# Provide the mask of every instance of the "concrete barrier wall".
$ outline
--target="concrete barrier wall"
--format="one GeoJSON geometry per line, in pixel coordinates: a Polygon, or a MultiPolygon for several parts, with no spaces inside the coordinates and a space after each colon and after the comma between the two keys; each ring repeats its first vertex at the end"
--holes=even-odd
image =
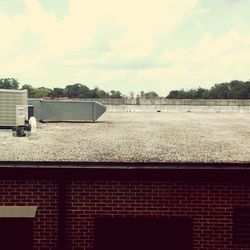
{"type": "Polygon", "coordinates": [[[107,112],[212,112],[229,112],[246,113],[250,112],[250,106],[208,106],[188,105],[107,105],[107,112]]]}
{"type": "MultiPolygon", "coordinates": [[[[211,106],[250,106],[250,99],[137,99],[126,99],[96,98],[83,98],[85,99],[80,99],[78,100],[85,101],[96,101],[101,103],[105,105],[178,105],[211,106]]],[[[34,101],[39,100],[41,99],[28,99],[34,101]]],[[[69,101],[74,101],[78,99],[76,99],[69,99],[69,101]]]]}
{"type": "Polygon", "coordinates": [[[80,100],[89,101],[96,101],[101,103],[105,105],[135,105],[137,104],[136,99],[121,99],[105,98],[85,98],[80,100]]]}
{"type": "Polygon", "coordinates": [[[250,99],[138,99],[140,100],[132,99],[110,99],[96,98],[94,99],[85,99],[83,100],[90,101],[97,101],[105,105],[134,105],[138,104],[143,105],[182,105],[213,106],[250,106],[250,99]]]}
{"type": "MultiPolygon", "coordinates": [[[[139,99],[140,103],[136,103],[136,99],[107,99],[97,98],[87,99],[79,99],[82,101],[96,101],[101,103],[107,107],[107,112],[241,112],[243,113],[250,112],[250,99],[245,100],[243,99],[139,99]]],[[[29,99],[29,102],[35,102],[40,99],[29,99]]],[[[68,101],[72,101],[76,100],[74,99],[68,101]]]]}

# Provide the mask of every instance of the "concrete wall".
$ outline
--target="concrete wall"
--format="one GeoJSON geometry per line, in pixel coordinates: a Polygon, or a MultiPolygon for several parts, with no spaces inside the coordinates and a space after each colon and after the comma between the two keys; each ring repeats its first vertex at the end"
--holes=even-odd
{"type": "MultiPolygon", "coordinates": [[[[245,113],[250,112],[250,99],[245,100],[241,99],[142,99],[138,100],[134,99],[107,99],[97,98],[89,99],[81,99],[81,101],[96,101],[106,106],[107,106],[107,112],[239,112],[245,113]]],[[[29,99],[29,104],[35,104],[40,99],[29,99]]]]}
{"type": "Polygon", "coordinates": [[[250,106],[209,106],[187,105],[107,105],[107,112],[231,112],[246,113],[250,112],[250,106]]]}
{"type": "Polygon", "coordinates": [[[90,101],[97,101],[105,105],[134,105],[138,104],[145,105],[181,105],[212,106],[250,106],[250,99],[138,99],[140,100],[132,99],[109,99],[97,98],[95,99],[85,99],[83,100],[90,101]]]}

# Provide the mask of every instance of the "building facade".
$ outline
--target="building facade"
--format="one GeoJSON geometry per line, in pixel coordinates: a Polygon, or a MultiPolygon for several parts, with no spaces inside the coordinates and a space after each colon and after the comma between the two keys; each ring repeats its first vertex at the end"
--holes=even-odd
{"type": "Polygon", "coordinates": [[[96,249],[165,249],[208,250],[212,249],[229,250],[250,249],[250,168],[249,164],[176,164],[104,163],[34,163],[2,162],[0,170],[1,174],[0,185],[0,235],[5,235],[3,244],[15,244],[21,249],[79,249],[91,250],[96,249]],[[10,229],[6,231],[6,224],[10,229]]]}

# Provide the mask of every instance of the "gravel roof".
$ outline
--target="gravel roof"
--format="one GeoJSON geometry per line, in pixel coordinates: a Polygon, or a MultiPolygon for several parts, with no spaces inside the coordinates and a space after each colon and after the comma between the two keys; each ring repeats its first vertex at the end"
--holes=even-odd
{"type": "Polygon", "coordinates": [[[245,162],[250,163],[250,114],[232,113],[106,113],[95,123],[52,123],[38,124],[38,138],[32,140],[28,138],[20,138],[12,137],[11,132],[6,130],[0,130],[0,161],[71,161],[94,162],[204,162],[208,163],[213,162],[241,163],[245,162]]]}

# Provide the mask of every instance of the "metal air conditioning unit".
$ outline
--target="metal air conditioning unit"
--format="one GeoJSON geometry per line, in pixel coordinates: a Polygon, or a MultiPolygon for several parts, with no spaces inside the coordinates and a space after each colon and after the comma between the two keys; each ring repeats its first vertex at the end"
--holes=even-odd
{"type": "Polygon", "coordinates": [[[0,89],[0,128],[8,128],[12,129],[17,132],[16,133],[17,136],[25,136],[25,130],[29,130],[28,119],[28,103],[27,90],[18,90],[0,89]]]}

